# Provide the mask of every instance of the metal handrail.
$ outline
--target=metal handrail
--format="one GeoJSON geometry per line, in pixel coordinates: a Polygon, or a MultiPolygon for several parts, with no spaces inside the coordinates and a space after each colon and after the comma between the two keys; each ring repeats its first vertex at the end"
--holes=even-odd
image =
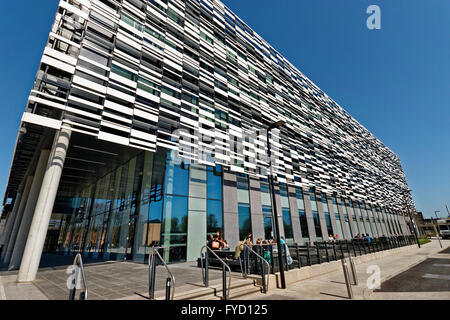
{"type": "MultiPolygon", "coordinates": [[[[270,265],[268,261],[267,261],[260,255],[250,247],[246,244],[244,242],[244,248],[247,247],[250,251],[251,252],[261,259],[263,262],[267,264],[268,269],[266,285],[266,289],[265,287],[264,289],[266,293],[268,292],[270,275],[270,265]]],[[[288,251],[288,248],[287,249],[288,251]]]]}
{"type": "Polygon", "coordinates": [[[164,247],[155,247],[153,246],[149,254],[149,278],[153,276],[151,272],[151,269],[153,265],[153,257],[155,256],[155,252],[156,254],[164,266],[168,273],[168,274],[170,277],[173,284],[173,288],[171,296],[171,300],[175,299],[174,298],[175,288],[175,278],[173,274],[170,270],[168,266],[162,257],[159,253],[157,249],[160,249],[164,247]]]}
{"type": "MultiPolygon", "coordinates": [[[[206,245],[202,247],[200,251],[200,257],[202,257],[202,253],[204,248],[205,248],[214,255],[225,268],[228,269],[229,275],[228,287],[227,289],[228,293],[226,298],[230,297],[231,281],[231,270],[229,266],[210,248],[206,245]]],[[[204,259],[200,258],[202,273],[203,282],[205,283],[205,276],[203,268],[203,260],[204,259]]]]}
{"type": "MultiPolygon", "coordinates": [[[[82,257],[80,253],[78,253],[75,257],[73,263],[74,266],[78,266],[80,268],[82,280],[83,282],[84,290],[80,295],[80,300],[87,300],[88,298],[88,288],[85,276],[83,263],[82,261],[82,257]]],[[[75,300],[76,287],[78,280],[78,273],[76,269],[75,274],[74,283],[73,281],[74,286],[70,291],[69,300],[75,300]]]]}

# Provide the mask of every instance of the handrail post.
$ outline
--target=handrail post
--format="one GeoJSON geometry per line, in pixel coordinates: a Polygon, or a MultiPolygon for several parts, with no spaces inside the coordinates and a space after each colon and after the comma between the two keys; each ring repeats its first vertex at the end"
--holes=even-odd
{"type": "Polygon", "coordinates": [[[261,266],[262,282],[263,292],[264,294],[267,293],[266,287],[265,272],[265,268],[263,260],[261,258],[261,266]]]}
{"type": "Polygon", "coordinates": [[[73,264],[74,267],[73,270],[72,288],[70,289],[69,296],[69,300],[75,300],[76,290],[77,285],[79,281],[79,277],[81,273],[81,276],[83,281],[84,291],[80,293],[79,300],[87,300],[88,290],[88,289],[85,276],[84,271],[83,263],[81,254],[77,254],[74,259],[73,264]]]}
{"type": "Polygon", "coordinates": [[[349,258],[352,274],[353,279],[354,283],[352,284],[357,285],[358,285],[357,275],[355,266],[353,258],[350,256],[349,258]]]}
{"type": "Polygon", "coordinates": [[[327,262],[330,262],[329,254],[328,249],[328,244],[329,243],[325,242],[325,246],[326,256],[327,262]]]}
{"type": "Polygon", "coordinates": [[[268,289],[269,278],[268,278],[266,283],[265,276],[265,268],[264,264],[266,264],[270,272],[270,264],[264,259],[263,255],[261,255],[257,252],[251,248],[244,244],[245,247],[247,247],[248,253],[253,253],[255,257],[255,264],[257,265],[259,260],[261,263],[261,268],[262,284],[263,288],[262,292],[265,293],[267,293],[268,289]]]}
{"type": "Polygon", "coordinates": [[[148,272],[149,278],[149,300],[155,300],[154,294],[155,290],[157,260],[155,259],[159,259],[162,264],[168,272],[168,276],[166,283],[166,300],[173,300],[175,291],[175,278],[162,257],[157,250],[163,247],[157,247],[159,248],[152,247],[151,251],[149,254],[149,268],[148,272]]]}
{"type": "Polygon", "coordinates": [[[357,255],[355,245],[353,240],[352,242],[352,246],[355,258],[357,255]]]}
{"type": "Polygon", "coordinates": [[[74,275],[72,281],[72,288],[70,289],[69,296],[69,300],[75,300],[76,291],[76,287],[78,280],[78,275],[79,271],[78,267],[75,267],[73,270],[74,275]]]}
{"type": "Polygon", "coordinates": [[[154,249],[152,247],[152,251],[150,255],[150,268],[149,275],[150,279],[149,284],[149,299],[154,300],[155,283],[156,273],[156,257],[154,253],[154,249]]]}
{"type": "Polygon", "coordinates": [[[227,300],[227,283],[226,270],[225,266],[222,266],[222,278],[223,292],[222,290],[223,296],[223,300],[227,300]]]}
{"type": "Polygon", "coordinates": [[[353,294],[351,286],[349,274],[347,265],[346,260],[344,257],[341,261],[342,263],[343,271],[348,295],[349,299],[353,299],[353,294]]]}
{"type": "Polygon", "coordinates": [[[166,280],[166,293],[165,300],[170,300],[171,286],[171,279],[169,276],[166,280]]]}
{"type": "Polygon", "coordinates": [[[208,252],[208,247],[207,250],[205,252],[205,286],[208,287],[209,285],[209,274],[208,269],[209,271],[208,259],[209,261],[208,257],[209,253],[208,252]]]}

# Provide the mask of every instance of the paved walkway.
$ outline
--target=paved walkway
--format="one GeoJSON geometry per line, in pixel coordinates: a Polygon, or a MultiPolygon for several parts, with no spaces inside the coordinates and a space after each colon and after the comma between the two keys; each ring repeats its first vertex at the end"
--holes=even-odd
{"type": "MultiPolygon", "coordinates": [[[[369,266],[376,265],[380,268],[381,274],[381,289],[387,281],[395,276],[400,274],[428,259],[433,259],[437,257],[441,259],[449,258],[450,254],[440,253],[441,249],[437,240],[433,240],[432,242],[424,245],[419,249],[418,247],[413,247],[397,254],[368,262],[356,265],[357,276],[359,284],[356,286],[352,286],[355,299],[363,300],[394,299],[450,299],[450,291],[441,290],[428,292],[418,291],[411,287],[409,292],[399,292],[373,291],[368,289],[366,283],[369,277],[373,273],[366,273],[369,266]]],[[[254,294],[246,297],[247,300],[348,300],[348,296],[342,269],[320,276],[291,284],[289,284],[287,289],[271,289],[268,294],[254,294]]],[[[450,240],[444,240],[442,243],[444,249],[450,247],[450,240]]],[[[446,268],[443,272],[450,276],[450,268],[446,268]]]]}
{"type": "MultiPolygon", "coordinates": [[[[442,241],[445,251],[439,247],[439,241],[435,240],[420,249],[412,246],[396,254],[356,265],[357,275],[360,285],[352,287],[355,299],[450,299],[450,292],[441,282],[450,280],[432,278],[437,275],[445,277],[450,275],[450,267],[440,267],[438,271],[435,265],[450,265],[450,240],[442,241]],[[387,281],[407,281],[404,272],[409,270],[416,281],[439,281],[441,290],[426,291],[426,286],[421,290],[410,289],[406,292],[392,289],[399,286],[387,281]],[[381,290],[372,291],[367,288],[366,282],[370,275],[366,269],[372,265],[378,265],[381,271],[381,290]],[[426,274],[432,274],[431,278],[422,278],[426,274]],[[427,259],[432,260],[420,265],[427,259]],[[412,267],[417,266],[417,270],[412,267]]],[[[129,262],[97,261],[92,260],[85,264],[85,271],[89,289],[88,300],[135,299],[144,299],[148,291],[148,273],[147,265],[129,262]]],[[[69,274],[65,272],[72,258],[47,256],[46,259],[57,261],[56,266],[50,267],[51,263],[43,263],[36,280],[32,283],[20,284],[16,283],[17,271],[6,271],[0,272],[0,299],[15,300],[67,300],[69,292],[66,285],[69,274]]],[[[342,269],[324,275],[290,284],[286,290],[278,289],[271,289],[268,294],[251,294],[244,298],[250,300],[303,300],[307,299],[322,300],[348,300],[342,269]]],[[[176,278],[176,294],[200,288],[202,279],[201,269],[192,263],[172,264],[170,267],[176,278]]],[[[164,298],[164,289],[167,273],[160,265],[157,270],[157,278],[155,294],[156,298],[164,298]]],[[[210,278],[212,281],[221,279],[221,270],[210,270],[210,278]]]]}
{"type": "MultiPolygon", "coordinates": [[[[92,260],[86,260],[91,262],[85,264],[84,268],[88,287],[88,300],[139,299],[145,299],[148,295],[148,265],[139,263],[92,260]]],[[[16,283],[17,271],[6,271],[0,272],[0,299],[13,300],[67,300],[69,295],[67,284],[70,273],[66,271],[73,258],[61,257],[49,255],[45,258],[58,262],[56,267],[49,267],[50,261],[44,262],[40,265],[45,266],[39,270],[36,280],[32,283],[20,284],[16,283]]],[[[190,263],[171,264],[170,268],[174,275],[176,282],[176,293],[199,288],[202,281],[201,269],[197,267],[196,263],[190,263]]],[[[165,293],[165,281],[168,274],[162,266],[158,266],[156,275],[155,292],[155,298],[163,298],[165,293]]],[[[210,280],[216,280],[221,278],[222,272],[218,270],[210,269],[209,274],[210,280]]]]}

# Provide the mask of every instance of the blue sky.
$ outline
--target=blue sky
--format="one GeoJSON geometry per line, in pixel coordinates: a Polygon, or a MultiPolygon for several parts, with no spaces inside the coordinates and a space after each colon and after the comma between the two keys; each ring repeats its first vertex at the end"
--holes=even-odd
{"type": "MultiPolygon", "coordinates": [[[[225,0],[224,3],[260,35],[392,150],[399,155],[418,210],[429,216],[436,210],[445,213],[444,203],[450,204],[450,1],[446,0],[280,0],[225,0]],[[373,3],[381,7],[381,30],[369,30],[366,26],[366,8],[373,3]]],[[[6,1],[0,14],[0,62],[3,73],[0,79],[0,90],[2,113],[0,120],[1,139],[0,168],[0,192],[2,196],[6,185],[18,127],[56,11],[58,0],[28,1],[26,6],[20,1],[6,1]]]]}

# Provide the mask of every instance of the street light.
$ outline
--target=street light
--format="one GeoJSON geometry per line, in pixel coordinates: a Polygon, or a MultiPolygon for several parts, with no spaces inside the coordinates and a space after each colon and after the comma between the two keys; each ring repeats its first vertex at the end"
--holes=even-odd
{"type": "Polygon", "coordinates": [[[438,217],[437,213],[441,211],[435,211],[436,221],[435,219],[437,231],[437,235],[440,246],[442,249],[442,245],[440,239],[440,229],[438,221],[438,217]]]}
{"type": "MultiPolygon", "coordinates": [[[[407,210],[410,220],[414,234],[415,238],[419,248],[421,247],[420,244],[417,234],[416,228],[415,227],[414,222],[412,218],[406,198],[405,197],[405,202],[407,210]]],[[[409,196],[411,191],[411,189],[409,189],[403,193],[404,196],[407,192],[409,196]]]]}
{"type": "Polygon", "coordinates": [[[271,190],[272,202],[272,217],[274,221],[275,229],[275,236],[277,240],[278,261],[279,263],[281,288],[286,290],[286,286],[284,270],[282,255],[281,243],[281,239],[279,230],[279,226],[277,208],[275,199],[275,195],[273,177],[273,173],[271,159],[271,150],[270,145],[269,134],[272,129],[278,128],[284,125],[286,121],[280,120],[273,123],[267,128],[267,139],[268,153],[270,173],[269,178],[269,186],[271,190]]]}

